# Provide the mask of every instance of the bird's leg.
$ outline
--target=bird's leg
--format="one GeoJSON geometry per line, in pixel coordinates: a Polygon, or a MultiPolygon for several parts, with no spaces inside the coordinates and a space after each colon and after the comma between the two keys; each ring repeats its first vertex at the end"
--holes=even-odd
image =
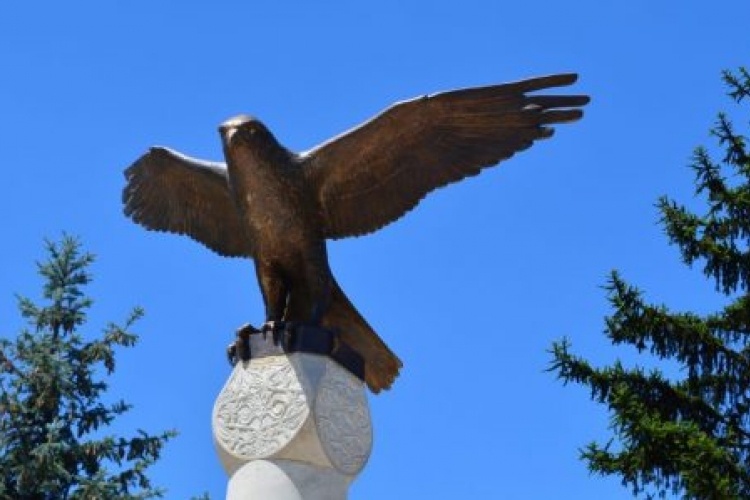
{"type": "Polygon", "coordinates": [[[306,277],[311,299],[309,314],[309,323],[314,326],[319,326],[323,315],[328,311],[331,302],[332,284],[330,272],[326,262],[323,266],[315,265],[308,266],[306,270],[306,277]]]}
{"type": "Polygon", "coordinates": [[[238,361],[245,361],[249,360],[251,356],[250,345],[250,335],[259,332],[256,328],[249,324],[245,324],[236,331],[236,340],[227,347],[227,354],[229,362],[233,367],[238,361]]]}
{"type": "Polygon", "coordinates": [[[330,284],[324,286],[321,295],[313,303],[310,318],[310,323],[315,326],[321,325],[320,324],[323,314],[327,311],[330,305],[330,284]]]}
{"type": "Polygon", "coordinates": [[[256,269],[261,290],[264,299],[266,323],[260,328],[264,335],[272,332],[275,340],[279,330],[283,327],[282,319],[287,305],[288,288],[282,276],[271,266],[258,263],[256,269]]]}

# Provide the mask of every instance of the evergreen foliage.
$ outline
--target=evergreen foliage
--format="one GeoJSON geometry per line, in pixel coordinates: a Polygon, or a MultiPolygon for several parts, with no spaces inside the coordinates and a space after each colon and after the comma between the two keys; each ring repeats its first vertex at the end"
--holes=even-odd
{"type": "MultiPolygon", "coordinates": [[[[705,148],[697,148],[692,159],[697,194],[705,198],[707,210],[700,216],[664,196],[658,203],[664,229],[671,243],[678,247],[686,265],[701,264],[705,275],[716,283],[716,291],[726,297],[729,304],[716,313],[706,315],[670,311],[666,306],[649,304],[638,289],[628,283],[616,272],[612,273],[606,288],[614,313],[606,319],[606,334],[614,344],[629,344],[660,359],[676,361],[682,369],[679,379],[669,378],[660,370],[627,369],[619,363],[603,368],[595,368],[583,358],[572,355],[567,339],[553,344],[551,369],[566,383],[573,382],[589,387],[594,400],[609,407],[614,438],[607,444],[592,443],[580,453],[592,472],[617,475],[637,495],[666,497],[670,493],[689,499],[750,499],[750,303],[750,156],[745,137],[739,135],[726,115],[721,113],[712,132],[724,153],[717,163],[705,148]]],[[[750,105],[750,75],[745,69],[723,73],[731,98],[741,105],[750,105]]]]}
{"type": "Polygon", "coordinates": [[[111,376],[115,369],[115,347],[133,347],[138,337],[128,330],[143,312],[135,308],[123,326],[108,324],[100,338],[89,340],[80,333],[92,302],[84,293],[84,288],[92,279],[87,269],[94,259],[91,254],[83,253],[77,240],[65,236],[59,244],[47,242],[48,260],[37,267],[44,280],[43,305],[38,305],[27,298],[19,298],[19,308],[29,327],[12,340],[0,338],[0,500],[139,499],[162,497],[162,491],[154,487],[146,474],[147,468],[159,458],[163,446],[175,433],[169,431],[155,436],[142,431],[129,438],[107,435],[103,431],[117,417],[131,408],[124,400],[108,405],[102,400],[108,385],[101,379],[102,371],[111,376]]]}

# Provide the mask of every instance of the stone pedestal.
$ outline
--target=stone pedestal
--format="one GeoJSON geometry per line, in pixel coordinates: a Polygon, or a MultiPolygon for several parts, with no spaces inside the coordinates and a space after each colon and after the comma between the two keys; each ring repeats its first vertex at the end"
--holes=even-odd
{"type": "Polygon", "coordinates": [[[329,356],[302,352],[285,353],[281,352],[238,362],[215,403],[212,420],[214,440],[222,464],[230,477],[226,500],[346,500],[348,487],[367,462],[372,446],[372,430],[369,411],[363,382],[329,356]]]}

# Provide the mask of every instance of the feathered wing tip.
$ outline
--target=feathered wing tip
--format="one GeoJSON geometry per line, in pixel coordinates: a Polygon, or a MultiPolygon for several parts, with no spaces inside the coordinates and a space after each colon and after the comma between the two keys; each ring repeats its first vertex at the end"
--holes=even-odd
{"type": "Polygon", "coordinates": [[[390,388],[399,374],[402,364],[400,360],[388,347],[353,306],[334,279],[330,308],[320,321],[324,327],[337,330],[341,336],[341,340],[363,357],[365,366],[365,381],[372,392],[378,394],[381,390],[390,388]]]}

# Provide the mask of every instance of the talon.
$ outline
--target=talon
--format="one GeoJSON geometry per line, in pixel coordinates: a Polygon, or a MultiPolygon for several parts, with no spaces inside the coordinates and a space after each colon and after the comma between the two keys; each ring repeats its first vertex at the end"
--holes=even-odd
{"type": "Polygon", "coordinates": [[[250,336],[259,332],[260,331],[248,323],[246,323],[236,330],[236,340],[227,347],[227,354],[229,361],[232,366],[236,365],[240,361],[247,361],[251,358],[250,340],[250,336]]]}
{"type": "Polygon", "coordinates": [[[248,335],[254,334],[259,332],[259,330],[247,322],[236,330],[236,334],[238,338],[246,338],[250,336],[248,335]]]}
{"type": "Polygon", "coordinates": [[[237,354],[237,347],[235,343],[230,343],[227,347],[226,352],[229,364],[234,367],[238,361],[237,354]]]}
{"type": "Polygon", "coordinates": [[[263,335],[265,340],[267,334],[269,333],[273,334],[277,327],[277,322],[272,320],[265,322],[261,328],[261,331],[263,335]]]}

